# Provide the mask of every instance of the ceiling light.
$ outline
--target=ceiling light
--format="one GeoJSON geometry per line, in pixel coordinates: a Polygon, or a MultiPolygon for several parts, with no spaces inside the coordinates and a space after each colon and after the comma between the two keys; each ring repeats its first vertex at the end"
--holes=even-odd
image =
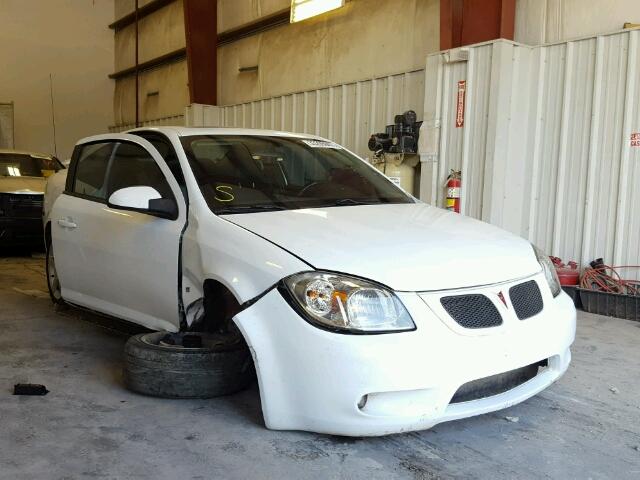
{"type": "Polygon", "coordinates": [[[291,5],[291,13],[290,22],[293,23],[301,21],[324,13],[344,6],[346,0],[292,0],[291,5]]]}

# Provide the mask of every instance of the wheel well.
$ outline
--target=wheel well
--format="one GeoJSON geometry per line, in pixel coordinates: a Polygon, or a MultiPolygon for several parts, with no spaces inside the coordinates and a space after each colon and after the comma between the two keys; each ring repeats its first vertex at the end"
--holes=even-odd
{"type": "MultiPolygon", "coordinates": [[[[247,340],[232,320],[234,316],[243,309],[240,303],[235,296],[225,285],[218,281],[210,279],[206,279],[203,285],[204,296],[203,298],[204,314],[200,320],[191,325],[190,330],[214,333],[227,333],[232,341],[240,341],[250,350],[247,340]]],[[[250,356],[251,365],[255,376],[257,373],[255,367],[255,360],[252,353],[250,356]]]]}
{"type": "Polygon", "coordinates": [[[238,301],[235,296],[225,285],[218,281],[210,279],[206,279],[203,285],[204,299],[203,297],[204,315],[201,325],[198,326],[200,330],[208,332],[227,332],[231,329],[235,328],[231,319],[241,310],[241,305],[238,301]]]}

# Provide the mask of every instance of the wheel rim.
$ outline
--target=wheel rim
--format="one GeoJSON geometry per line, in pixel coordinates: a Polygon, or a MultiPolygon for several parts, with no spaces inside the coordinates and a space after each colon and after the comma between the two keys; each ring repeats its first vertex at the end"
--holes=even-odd
{"type": "Polygon", "coordinates": [[[47,252],[47,277],[48,283],[51,293],[56,300],[59,300],[61,297],[61,292],[59,280],[57,275],[57,271],[55,265],[55,260],[52,247],[50,247],[47,252]]]}

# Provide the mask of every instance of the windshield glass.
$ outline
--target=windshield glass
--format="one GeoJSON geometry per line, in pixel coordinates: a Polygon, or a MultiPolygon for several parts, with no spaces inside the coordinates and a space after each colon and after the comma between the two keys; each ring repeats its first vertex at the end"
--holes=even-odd
{"type": "Polygon", "coordinates": [[[269,136],[217,136],[190,136],[182,138],[182,143],[197,181],[210,208],[218,214],[351,205],[391,203],[414,203],[413,199],[385,177],[358,158],[332,142],[304,139],[269,136]]]}
{"type": "Polygon", "coordinates": [[[36,157],[26,154],[0,153],[0,176],[11,177],[29,176],[34,177],[48,177],[63,168],[59,162],[54,158],[40,157],[36,157]]]}

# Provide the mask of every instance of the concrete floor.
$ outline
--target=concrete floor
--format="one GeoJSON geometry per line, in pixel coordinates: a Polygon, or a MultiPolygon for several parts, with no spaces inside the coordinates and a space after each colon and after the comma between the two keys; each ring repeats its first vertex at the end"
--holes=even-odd
{"type": "Polygon", "coordinates": [[[84,320],[91,319],[75,310],[56,313],[46,294],[42,258],[0,257],[0,323],[4,329],[0,339],[0,479],[56,479],[101,478],[110,479],[309,478],[390,479],[483,478],[640,479],[640,323],[580,313],[573,365],[560,382],[528,401],[504,411],[440,425],[429,431],[368,439],[348,439],[308,433],[267,431],[262,424],[257,387],[233,396],[204,401],[164,400],[135,395],[124,389],[121,378],[121,354],[126,337],[84,320]],[[44,383],[51,392],[45,397],[11,396],[14,382],[44,383]],[[519,417],[515,423],[504,417],[519,417]]]}

